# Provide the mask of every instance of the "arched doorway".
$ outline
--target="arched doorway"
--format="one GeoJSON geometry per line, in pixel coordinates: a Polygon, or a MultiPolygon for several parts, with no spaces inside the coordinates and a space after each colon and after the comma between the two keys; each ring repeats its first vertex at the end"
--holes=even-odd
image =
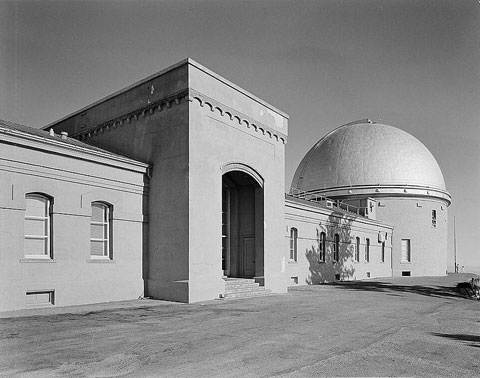
{"type": "Polygon", "coordinates": [[[242,278],[256,278],[259,282],[263,282],[263,272],[264,216],[263,181],[260,176],[253,171],[248,173],[245,169],[240,170],[236,167],[223,174],[222,179],[222,267],[224,276],[242,278]]]}

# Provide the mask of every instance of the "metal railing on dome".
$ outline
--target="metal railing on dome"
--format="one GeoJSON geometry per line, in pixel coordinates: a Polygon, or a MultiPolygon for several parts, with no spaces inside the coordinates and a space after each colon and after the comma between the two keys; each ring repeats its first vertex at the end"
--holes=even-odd
{"type": "Polygon", "coordinates": [[[312,193],[295,188],[291,187],[288,194],[293,197],[321,204],[328,208],[338,209],[357,215],[368,217],[369,213],[368,207],[359,207],[349,204],[343,202],[338,200],[331,199],[323,195],[312,193]]]}

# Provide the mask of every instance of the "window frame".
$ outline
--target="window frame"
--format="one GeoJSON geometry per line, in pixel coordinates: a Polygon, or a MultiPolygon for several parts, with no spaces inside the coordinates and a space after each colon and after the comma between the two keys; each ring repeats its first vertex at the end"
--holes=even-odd
{"type": "Polygon", "coordinates": [[[290,261],[297,262],[298,256],[298,229],[294,227],[293,227],[291,228],[290,229],[290,261]]]}
{"type": "Polygon", "coordinates": [[[338,263],[339,259],[340,239],[340,237],[338,233],[336,233],[334,234],[333,253],[333,261],[338,263]]]}
{"type": "Polygon", "coordinates": [[[111,204],[101,201],[93,201],[91,204],[91,208],[92,214],[90,218],[90,247],[89,256],[91,260],[113,260],[113,207],[111,204]],[[92,238],[92,225],[101,226],[106,230],[106,235],[104,234],[102,238],[92,238]],[[92,220],[93,216],[93,207],[101,207],[103,211],[102,215],[103,221],[101,222],[92,220]],[[92,254],[92,242],[102,242],[103,255],[98,255],[92,254]]]}
{"type": "Polygon", "coordinates": [[[52,245],[53,227],[52,217],[53,211],[53,198],[45,194],[36,192],[25,193],[25,204],[24,227],[24,257],[27,259],[44,259],[49,260],[53,259],[53,243],[52,245]],[[44,210],[45,216],[40,217],[38,216],[27,215],[28,209],[28,199],[40,199],[45,202],[44,210]],[[26,234],[26,225],[28,220],[33,221],[41,220],[45,223],[43,227],[47,233],[43,235],[26,234]],[[45,254],[37,254],[27,253],[26,249],[25,240],[44,240],[44,244],[45,254]]]}
{"type": "Polygon", "coordinates": [[[325,232],[321,232],[320,234],[319,247],[319,262],[323,263],[325,262],[326,254],[326,234],[325,232]]]}
{"type": "Polygon", "coordinates": [[[365,257],[364,255],[365,261],[366,263],[370,262],[370,239],[368,238],[366,238],[365,247],[365,257]]]}
{"type": "Polygon", "coordinates": [[[401,239],[401,262],[402,264],[406,264],[411,263],[411,239],[401,239]],[[404,246],[407,247],[407,252],[406,259],[404,259],[404,246]],[[405,244],[403,243],[406,242],[405,244]]]}
{"type": "Polygon", "coordinates": [[[360,241],[360,237],[356,237],[355,251],[354,256],[354,261],[356,262],[360,262],[360,245],[361,245],[360,241]]]}

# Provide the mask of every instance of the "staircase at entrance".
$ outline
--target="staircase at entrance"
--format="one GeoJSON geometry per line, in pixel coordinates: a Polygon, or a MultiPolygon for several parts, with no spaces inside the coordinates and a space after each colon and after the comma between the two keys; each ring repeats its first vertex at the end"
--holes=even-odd
{"type": "Polygon", "coordinates": [[[270,294],[271,290],[265,288],[256,283],[254,279],[238,278],[225,278],[225,292],[224,299],[244,298],[262,296],[270,294]]]}

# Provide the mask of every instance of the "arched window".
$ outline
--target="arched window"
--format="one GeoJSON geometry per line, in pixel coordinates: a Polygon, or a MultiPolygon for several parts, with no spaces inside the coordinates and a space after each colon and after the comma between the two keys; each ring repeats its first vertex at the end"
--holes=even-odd
{"type": "Polygon", "coordinates": [[[319,261],[321,262],[325,262],[325,254],[326,240],[326,236],[325,232],[323,232],[320,234],[319,251],[319,261]]]}
{"type": "Polygon", "coordinates": [[[360,250],[360,238],[358,237],[356,237],[355,251],[355,255],[354,256],[355,262],[359,262],[360,250]]]}
{"type": "Polygon", "coordinates": [[[113,259],[111,237],[112,233],[112,207],[102,202],[93,202],[91,206],[92,208],[92,213],[90,225],[91,234],[90,241],[90,255],[92,259],[113,259]]]}
{"type": "Polygon", "coordinates": [[[26,201],[25,220],[25,231],[24,252],[26,257],[41,258],[52,258],[51,237],[51,201],[47,196],[32,193],[25,196],[26,201]]]}
{"type": "Polygon", "coordinates": [[[290,231],[290,260],[295,261],[297,261],[297,246],[298,232],[296,228],[291,228],[290,231]]]}
{"type": "Polygon", "coordinates": [[[340,235],[336,234],[334,236],[333,254],[333,260],[336,262],[340,261],[339,260],[339,236],[340,235]]]}
{"type": "Polygon", "coordinates": [[[369,262],[369,258],[370,254],[369,255],[370,245],[370,239],[368,238],[366,238],[365,251],[365,262],[369,262]]]}

